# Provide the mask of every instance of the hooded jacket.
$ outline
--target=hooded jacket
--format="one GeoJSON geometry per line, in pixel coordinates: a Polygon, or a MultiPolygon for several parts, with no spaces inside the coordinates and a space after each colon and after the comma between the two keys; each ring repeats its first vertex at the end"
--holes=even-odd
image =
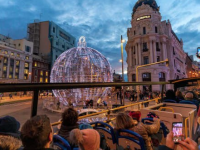
{"type": "Polygon", "coordinates": [[[22,145],[21,141],[18,139],[11,136],[4,135],[0,135],[0,149],[7,150],[15,150],[19,149],[22,145]]]}
{"type": "MultiPolygon", "coordinates": [[[[141,122],[136,125],[132,128],[128,129],[131,130],[132,130],[132,131],[137,133],[142,136],[142,137],[144,140],[146,149],[149,150],[153,150],[153,146],[151,141],[152,141],[150,136],[148,135],[150,134],[154,134],[158,133],[158,132],[160,128],[160,122],[157,120],[155,120],[151,125],[147,125],[142,123],[141,122]]],[[[127,133],[122,133],[122,135],[127,135],[127,133]]]]}

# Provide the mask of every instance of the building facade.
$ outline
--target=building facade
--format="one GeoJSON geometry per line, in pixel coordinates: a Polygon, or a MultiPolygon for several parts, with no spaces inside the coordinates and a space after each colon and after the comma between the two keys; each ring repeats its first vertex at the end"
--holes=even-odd
{"type": "MultiPolygon", "coordinates": [[[[142,65],[157,62],[164,60],[168,58],[169,60],[169,67],[164,64],[159,64],[141,68],[138,71],[138,82],[144,82],[146,81],[151,82],[168,81],[168,80],[185,78],[186,76],[185,67],[186,69],[185,63],[186,55],[183,50],[183,42],[180,38],[180,41],[174,32],[173,33],[172,27],[170,21],[161,21],[162,17],[159,11],[159,8],[155,0],[138,0],[135,5],[133,9],[131,25],[132,27],[127,30],[128,41],[125,49],[127,53],[128,59],[127,57],[128,71],[128,82],[136,81],[136,67],[142,65]]],[[[140,89],[142,91],[146,90],[149,91],[160,91],[161,87],[158,85],[154,85],[152,86],[141,86],[140,89]]],[[[172,88],[171,85],[168,85],[164,88],[168,89],[172,88]]]]}
{"type": "Polygon", "coordinates": [[[35,55],[33,55],[32,71],[32,82],[37,83],[48,83],[50,78],[50,66],[49,62],[44,60],[44,59],[39,56],[35,55]]]}
{"type": "Polygon", "coordinates": [[[25,40],[27,39],[14,40],[6,36],[2,35],[0,35],[0,82],[3,83],[22,83],[31,82],[32,66],[32,59],[33,47],[33,43],[29,41],[25,40]]]}
{"type": "Polygon", "coordinates": [[[75,47],[75,40],[76,40],[73,36],[51,21],[47,21],[41,22],[37,20],[35,20],[35,22],[28,25],[27,33],[27,37],[29,41],[32,41],[34,45],[34,49],[33,54],[36,55],[40,56],[44,58],[48,61],[49,61],[51,66],[53,65],[58,56],[64,52],[65,51],[73,47],[75,47]]]}

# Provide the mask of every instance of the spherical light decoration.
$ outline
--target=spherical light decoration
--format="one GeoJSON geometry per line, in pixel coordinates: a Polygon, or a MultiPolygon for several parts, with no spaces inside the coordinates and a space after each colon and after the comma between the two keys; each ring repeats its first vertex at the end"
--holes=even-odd
{"type": "MultiPolygon", "coordinates": [[[[87,47],[85,39],[86,38],[82,36],[79,40],[77,49],[76,47],[75,47],[68,50],[64,52],[58,57],[53,66],[51,71],[50,80],[51,83],[71,83],[92,82],[112,82],[113,80],[112,74],[111,71],[111,67],[108,61],[101,53],[96,50],[92,48],[87,47]]],[[[85,88],[75,89],[57,90],[53,90],[55,97],[59,98],[59,101],[65,105],[69,105],[69,102],[75,103],[79,103],[79,105],[81,101],[89,100],[93,99],[92,100],[96,101],[100,97],[106,97],[109,92],[110,92],[110,88],[105,88],[98,87],[100,88],[85,88]]]]}

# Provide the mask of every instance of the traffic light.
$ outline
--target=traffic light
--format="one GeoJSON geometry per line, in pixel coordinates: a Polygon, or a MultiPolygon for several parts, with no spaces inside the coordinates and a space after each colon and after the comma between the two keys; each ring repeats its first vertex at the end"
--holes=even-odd
{"type": "Polygon", "coordinates": [[[169,59],[168,58],[164,61],[166,61],[166,67],[169,67],[169,59]]]}

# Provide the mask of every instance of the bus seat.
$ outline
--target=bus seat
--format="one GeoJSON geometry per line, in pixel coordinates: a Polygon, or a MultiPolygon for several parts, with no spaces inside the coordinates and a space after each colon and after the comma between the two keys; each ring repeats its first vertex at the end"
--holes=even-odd
{"type": "Polygon", "coordinates": [[[142,137],[138,134],[130,130],[122,129],[123,130],[118,130],[117,133],[117,142],[119,147],[123,147],[125,149],[129,149],[133,150],[137,149],[142,150],[146,150],[145,145],[145,143],[142,137]],[[130,135],[130,136],[125,136],[120,134],[123,133],[130,135]],[[135,138],[131,137],[132,136],[136,137],[135,138]]]}
{"type": "MultiPolygon", "coordinates": [[[[160,122],[160,129],[164,130],[163,131],[163,134],[166,139],[168,132],[167,130],[168,130],[164,123],[161,121],[160,122]]],[[[145,123],[146,120],[151,121],[153,121],[153,118],[143,118],[142,121],[142,123],[148,124],[152,124],[150,123],[149,122],[145,123]]]]}
{"type": "Polygon", "coordinates": [[[187,100],[183,100],[178,103],[185,104],[192,104],[197,106],[197,110],[199,107],[197,103],[196,103],[192,100],[193,101],[187,100]]]}
{"type": "Polygon", "coordinates": [[[79,150],[79,148],[74,148],[72,149],[68,141],[62,137],[58,135],[54,135],[53,138],[53,146],[57,148],[57,149],[66,150],[79,150]]]}
{"type": "Polygon", "coordinates": [[[167,99],[165,100],[164,101],[164,102],[171,103],[177,103],[175,100],[167,99]]]}
{"type": "Polygon", "coordinates": [[[93,128],[99,132],[101,137],[101,147],[102,149],[106,149],[107,146],[110,150],[116,150],[117,145],[117,141],[114,130],[109,124],[102,122],[98,121],[90,124],[95,126],[93,128]],[[103,139],[103,143],[102,141],[103,139]]]}

